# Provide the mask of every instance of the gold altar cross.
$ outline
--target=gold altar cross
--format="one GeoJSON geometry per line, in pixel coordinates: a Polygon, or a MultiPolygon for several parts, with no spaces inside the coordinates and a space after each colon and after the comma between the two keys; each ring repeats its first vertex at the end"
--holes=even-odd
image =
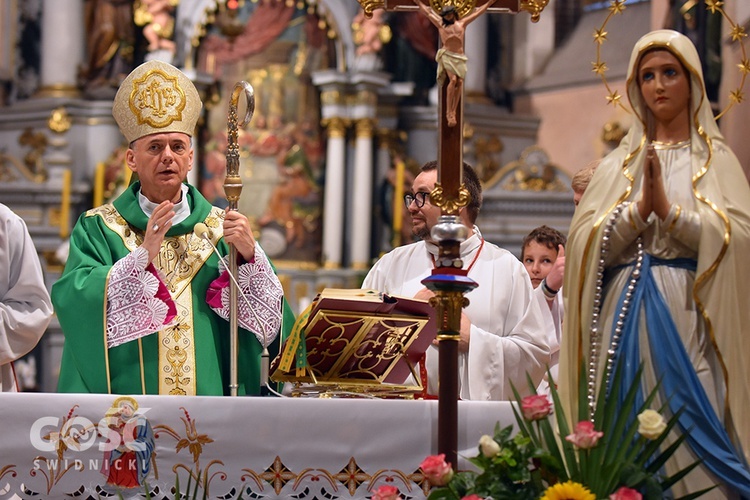
{"type": "MultiPolygon", "coordinates": [[[[438,125],[439,148],[438,163],[438,182],[442,192],[433,198],[443,201],[438,203],[443,214],[457,215],[460,208],[468,202],[465,192],[461,193],[463,162],[463,81],[460,91],[455,99],[455,124],[449,126],[446,107],[449,78],[445,78],[439,90],[438,125]]],[[[367,17],[371,17],[374,10],[382,8],[387,11],[412,11],[419,10],[418,2],[427,3],[434,13],[440,14],[442,8],[449,5],[455,7],[458,17],[454,20],[459,21],[489,3],[484,12],[514,14],[524,11],[530,12],[532,22],[536,22],[549,0],[358,0],[367,17]]]]}

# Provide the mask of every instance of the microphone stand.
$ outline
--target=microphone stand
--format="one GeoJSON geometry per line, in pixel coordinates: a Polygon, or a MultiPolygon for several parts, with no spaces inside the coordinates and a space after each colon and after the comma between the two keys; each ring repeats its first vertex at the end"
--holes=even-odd
{"type": "MultiPolygon", "coordinates": [[[[224,188],[228,203],[228,210],[237,210],[239,198],[242,190],[242,182],[239,172],[239,156],[238,133],[239,128],[244,128],[250,121],[254,113],[255,101],[253,88],[248,82],[240,81],[235,84],[229,103],[228,126],[228,145],[226,155],[226,163],[227,173],[224,183],[224,188]],[[237,109],[240,96],[244,92],[247,102],[246,113],[242,122],[238,123],[237,109]]],[[[230,382],[229,387],[231,396],[238,396],[238,326],[237,299],[240,291],[235,282],[231,280],[229,293],[230,305],[230,382]]],[[[231,277],[237,274],[237,251],[234,244],[229,244],[228,271],[231,277]]]]}

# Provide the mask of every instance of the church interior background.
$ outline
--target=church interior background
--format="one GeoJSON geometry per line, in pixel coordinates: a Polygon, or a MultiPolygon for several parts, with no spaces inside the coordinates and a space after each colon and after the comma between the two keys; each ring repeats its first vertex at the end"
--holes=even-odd
{"type": "MultiPolygon", "coordinates": [[[[372,262],[391,247],[410,242],[409,219],[400,199],[421,164],[437,156],[437,115],[434,54],[438,47],[437,30],[418,12],[378,12],[367,20],[356,0],[0,0],[0,200],[24,218],[39,252],[50,288],[64,267],[66,239],[77,217],[85,210],[114,198],[129,180],[122,156],[126,147],[111,114],[112,99],[122,78],[148,57],[169,61],[191,76],[202,94],[205,110],[193,140],[197,159],[189,179],[214,204],[223,205],[228,97],[236,81],[247,80],[256,92],[254,119],[240,137],[243,190],[239,208],[254,221],[257,238],[276,264],[287,298],[297,313],[324,287],[357,288],[372,262]]],[[[566,232],[574,209],[570,184],[572,174],[611,150],[628,129],[631,114],[611,96],[622,91],[631,46],[650,29],[673,27],[693,37],[700,49],[717,111],[742,100],[745,75],[736,69],[745,56],[744,47],[731,39],[729,19],[748,30],[750,1],[726,0],[723,12],[709,13],[703,0],[627,0],[621,14],[609,17],[613,1],[550,0],[537,23],[529,23],[529,13],[484,15],[471,23],[465,40],[470,69],[465,79],[464,160],[476,168],[483,182],[484,200],[478,223],[485,238],[519,255],[523,236],[542,223],[566,232]],[[605,28],[607,37],[598,47],[593,35],[605,28]],[[607,64],[606,79],[593,70],[599,62],[607,64]]],[[[63,338],[55,319],[38,347],[26,360],[28,390],[54,391],[63,338]]],[[[747,139],[750,108],[740,102],[721,118],[720,127],[746,170],[750,173],[750,143],[747,139]]]]}

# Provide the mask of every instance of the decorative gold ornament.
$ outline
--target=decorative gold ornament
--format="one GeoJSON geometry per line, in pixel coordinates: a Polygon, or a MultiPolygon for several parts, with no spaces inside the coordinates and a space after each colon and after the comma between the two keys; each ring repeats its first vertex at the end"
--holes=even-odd
{"type": "Polygon", "coordinates": [[[615,121],[605,123],[602,130],[601,138],[604,143],[612,146],[616,146],[622,140],[626,133],[626,130],[623,129],[619,122],[615,121]]]}
{"type": "Polygon", "coordinates": [[[366,18],[371,18],[373,14],[374,10],[380,9],[385,7],[384,0],[357,0],[363,9],[366,18]]]}
{"type": "MultiPolygon", "coordinates": [[[[743,39],[748,36],[743,26],[737,24],[723,9],[724,2],[717,0],[706,0],[706,8],[711,14],[720,13],[729,24],[732,43],[738,42],[742,55],[742,61],[738,65],[740,76],[740,82],[737,88],[730,91],[727,106],[715,117],[716,121],[723,116],[733,105],[741,103],[744,99],[743,90],[747,76],[750,71],[750,61],[747,57],[743,39]]],[[[592,63],[592,71],[600,77],[608,93],[606,97],[607,103],[619,107],[631,114],[631,109],[623,103],[621,94],[615,89],[611,88],[606,77],[607,67],[606,62],[602,60],[601,51],[603,45],[607,38],[606,27],[611,19],[618,14],[622,14],[626,7],[625,4],[626,0],[611,0],[609,12],[600,28],[595,31],[593,36],[596,47],[596,61],[592,63]]]]}
{"type": "Polygon", "coordinates": [[[42,182],[46,180],[48,175],[43,157],[46,149],[49,142],[46,135],[42,132],[35,132],[31,127],[27,127],[21,134],[18,139],[18,145],[32,148],[24,155],[23,162],[25,167],[22,171],[26,177],[32,179],[36,182],[42,182]]]}
{"type": "MultiPolygon", "coordinates": [[[[358,15],[351,24],[352,34],[352,39],[357,48],[365,43],[365,22],[360,21],[358,15]]],[[[386,44],[390,42],[393,36],[391,28],[388,24],[383,23],[378,28],[377,37],[381,44],[386,44]]],[[[365,19],[369,21],[373,19],[372,14],[370,16],[364,15],[365,19]]],[[[381,19],[373,22],[382,22],[382,17],[381,19]]]]}
{"type": "Polygon", "coordinates": [[[142,64],[132,71],[120,86],[114,100],[112,113],[122,133],[129,143],[146,135],[165,132],[179,132],[193,136],[202,106],[200,96],[195,86],[187,76],[174,66],[157,60],[152,60],[142,64]]]}
{"type": "Polygon", "coordinates": [[[531,20],[534,24],[539,21],[541,13],[548,4],[550,0],[522,0],[520,6],[521,10],[529,12],[531,15],[531,20]]]}
{"type": "Polygon", "coordinates": [[[438,290],[429,300],[430,305],[436,309],[436,318],[443,318],[443,322],[438,324],[438,328],[439,332],[437,336],[438,340],[458,340],[460,337],[460,322],[462,309],[469,305],[469,299],[465,297],[461,291],[442,291],[438,290]]]}
{"type": "Polygon", "coordinates": [[[66,108],[61,106],[53,110],[50,117],[48,121],[48,126],[51,131],[58,133],[63,133],[70,129],[71,125],[71,120],[66,108]]]}
{"type": "Polygon", "coordinates": [[[473,139],[473,155],[475,159],[474,169],[483,185],[490,179],[491,179],[500,168],[500,155],[504,149],[504,145],[499,136],[495,134],[479,136],[473,139]]]}
{"type": "Polygon", "coordinates": [[[357,138],[371,139],[374,134],[375,125],[376,121],[372,118],[363,118],[355,121],[355,133],[357,138]]]}
{"type": "Polygon", "coordinates": [[[484,183],[484,189],[488,190],[500,182],[502,189],[508,191],[557,192],[564,192],[570,189],[561,181],[560,168],[552,164],[546,151],[535,144],[527,148],[522,152],[518,160],[513,161],[504,166],[491,178],[484,183]]]}
{"type": "Polygon", "coordinates": [[[471,195],[465,185],[461,184],[458,194],[458,198],[454,198],[445,196],[442,185],[440,183],[436,183],[434,188],[430,194],[430,202],[435,206],[442,209],[444,214],[453,215],[457,215],[460,208],[467,206],[471,199],[471,195]]]}
{"type": "Polygon", "coordinates": [[[430,0],[430,5],[439,15],[444,8],[452,5],[455,9],[459,19],[463,18],[474,10],[476,4],[475,0],[430,0]]]}
{"type": "Polygon", "coordinates": [[[341,138],[346,136],[346,130],[349,125],[349,120],[339,117],[332,117],[321,120],[321,125],[327,130],[329,137],[336,138],[341,138]]]}
{"type": "Polygon", "coordinates": [[[343,93],[338,90],[323,90],[320,95],[320,101],[322,105],[339,105],[343,103],[345,99],[343,93]]]}
{"type": "MultiPolygon", "coordinates": [[[[133,19],[135,24],[140,27],[147,25],[153,21],[153,16],[148,9],[148,5],[141,0],[137,0],[134,5],[133,15],[133,19]]],[[[168,3],[169,7],[173,9],[179,5],[179,0],[170,0],[168,3]]]]}

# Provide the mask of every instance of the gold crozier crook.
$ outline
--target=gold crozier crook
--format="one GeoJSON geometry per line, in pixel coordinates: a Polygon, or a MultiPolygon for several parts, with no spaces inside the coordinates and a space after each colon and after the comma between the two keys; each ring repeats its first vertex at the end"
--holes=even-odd
{"type": "MultiPolygon", "coordinates": [[[[239,158],[238,131],[249,123],[253,115],[255,106],[254,89],[248,82],[240,81],[235,84],[229,104],[228,123],[228,145],[226,155],[226,163],[227,173],[224,183],[225,194],[228,202],[228,210],[237,210],[242,187],[242,182],[239,172],[239,158]],[[237,109],[240,96],[244,92],[247,103],[245,117],[240,124],[238,122],[237,109]]],[[[229,315],[230,329],[230,396],[238,396],[238,340],[237,303],[239,291],[233,279],[230,282],[230,311],[229,315]]],[[[229,244],[229,254],[228,271],[233,276],[237,276],[237,250],[233,244],[229,244]]]]}

